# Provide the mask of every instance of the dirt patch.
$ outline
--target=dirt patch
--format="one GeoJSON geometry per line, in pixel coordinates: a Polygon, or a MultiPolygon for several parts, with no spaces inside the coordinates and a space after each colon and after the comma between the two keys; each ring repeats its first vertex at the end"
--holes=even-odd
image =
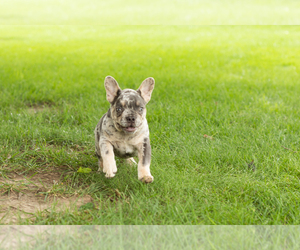
{"type": "Polygon", "coordinates": [[[39,112],[44,110],[46,108],[44,107],[31,107],[27,109],[27,112],[30,114],[35,114],[39,112]]]}
{"type": "Polygon", "coordinates": [[[26,106],[28,106],[27,111],[27,112],[31,114],[35,114],[39,112],[46,111],[44,110],[49,110],[53,104],[53,103],[48,102],[50,103],[44,102],[46,103],[34,104],[30,104],[26,106]]]}
{"type": "Polygon", "coordinates": [[[54,172],[40,173],[27,177],[15,175],[9,175],[9,179],[0,178],[0,224],[17,224],[20,219],[29,218],[33,217],[34,213],[45,210],[52,211],[50,210],[61,211],[67,209],[72,209],[80,207],[82,205],[92,201],[92,198],[88,195],[81,196],[76,194],[72,195],[64,195],[59,190],[64,188],[67,183],[63,183],[62,180],[61,171],[54,172]]]}

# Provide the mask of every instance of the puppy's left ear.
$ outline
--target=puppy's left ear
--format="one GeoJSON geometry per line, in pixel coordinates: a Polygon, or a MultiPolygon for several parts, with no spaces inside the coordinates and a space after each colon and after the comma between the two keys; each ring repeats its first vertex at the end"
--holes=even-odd
{"type": "Polygon", "coordinates": [[[147,104],[150,101],[152,92],[154,88],[155,82],[154,78],[150,77],[146,79],[145,79],[140,86],[137,91],[142,97],[146,102],[147,104]]]}

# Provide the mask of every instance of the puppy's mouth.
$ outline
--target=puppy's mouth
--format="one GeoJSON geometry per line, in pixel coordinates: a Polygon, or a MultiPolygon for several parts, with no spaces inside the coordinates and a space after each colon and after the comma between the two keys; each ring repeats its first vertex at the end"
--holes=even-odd
{"type": "Polygon", "coordinates": [[[130,127],[123,127],[123,130],[127,132],[134,132],[137,128],[136,127],[132,127],[128,126],[130,127]]]}
{"type": "Polygon", "coordinates": [[[122,124],[117,123],[119,127],[120,128],[124,131],[126,132],[130,132],[131,133],[136,131],[138,127],[134,126],[132,126],[132,124],[125,126],[120,125],[122,124]]]}

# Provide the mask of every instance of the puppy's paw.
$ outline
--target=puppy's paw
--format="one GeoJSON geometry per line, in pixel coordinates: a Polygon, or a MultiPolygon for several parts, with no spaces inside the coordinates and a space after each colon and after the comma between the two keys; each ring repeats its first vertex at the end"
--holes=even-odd
{"type": "Polygon", "coordinates": [[[117,171],[117,167],[116,166],[111,168],[105,167],[104,165],[103,172],[104,174],[105,172],[105,177],[108,178],[113,178],[115,175],[117,171]]]}
{"type": "Polygon", "coordinates": [[[107,172],[105,176],[106,178],[110,178],[109,179],[114,177],[115,175],[116,174],[112,173],[107,172]]]}
{"type": "Polygon", "coordinates": [[[144,176],[141,178],[138,179],[144,183],[152,183],[154,181],[154,177],[152,176],[144,176]]]}

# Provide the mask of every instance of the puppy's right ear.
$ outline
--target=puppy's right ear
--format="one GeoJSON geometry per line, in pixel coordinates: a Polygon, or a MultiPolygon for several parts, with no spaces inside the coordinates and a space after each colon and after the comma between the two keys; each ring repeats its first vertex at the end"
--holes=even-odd
{"type": "Polygon", "coordinates": [[[109,76],[108,75],[105,79],[104,85],[106,90],[106,95],[107,99],[111,104],[117,95],[118,96],[120,94],[121,90],[117,82],[113,77],[109,76]]]}

